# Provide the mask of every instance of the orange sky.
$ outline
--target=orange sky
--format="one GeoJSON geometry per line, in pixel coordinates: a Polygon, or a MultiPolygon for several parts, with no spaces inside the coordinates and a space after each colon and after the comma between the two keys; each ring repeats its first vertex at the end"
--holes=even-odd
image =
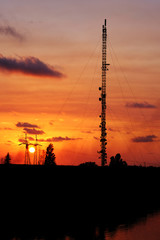
{"type": "Polygon", "coordinates": [[[158,0],[148,1],[123,1],[114,0],[108,4],[106,0],[80,1],[66,0],[56,1],[45,0],[26,1],[14,0],[14,4],[10,4],[9,0],[2,0],[0,12],[0,103],[0,158],[4,157],[9,151],[14,163],[24,163],[24,146],[18,146],[20,139],[24,138],[24,131],[32,133],[27,136],[35,139],[35,132],[39,133],[37,138],[42,140],[41,152],[45,150],[51,139],[54,145],[57,164],[77,164],[87,161],[94,161],[100,165],[97,152],[100,148],[99,137],[100,137],[99,124],[100,106],[98,89],[101,84],[101,26],[106,17],[108,22],[108,61],[111,65],[110,70],[107,74],[107,101],[108,105],[107,112],[108,140],[108,161],[111,156],[119,152],[129,164],[148,164],[160,165],[159,143],[160,129],[160,99],[159,95],[160,89],[160,48],[159,44],[160,38],[159,28],[160,20],[160,4],[158,0]],[[37,127],[17,127],[18,123],[26,123],[37,127]]]}

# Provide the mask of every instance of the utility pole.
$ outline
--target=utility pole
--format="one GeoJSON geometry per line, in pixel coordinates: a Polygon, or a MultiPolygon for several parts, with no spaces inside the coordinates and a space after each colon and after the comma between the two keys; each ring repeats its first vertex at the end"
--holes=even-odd
{"type": "Polygon", "coordinates": [[[100,144],[101,148],[100,152],[101,166],[105,166],[105,165],[107,162],[107,154],[106,149],[107,141],[106,116],[106,72],[108,69],[109,64],[106,63],[107,53],[107,35],[106,18],[104,21],[104,25],[102,25],[102,86],[98,88],[101,92],[101,96],[99,99],[100,102],[101,100],[101,116],[100,114],[101,122],[99,127],[101,128],[100,144]]]}
{"type": "Polygon", "coordinates": [[[29,145],[32,145],[28,142],[27,138],[27,134],[25,134],[25,138],[24,142],[23,142],[18,145],[23,145],[24,143],[25,147],[25,164],[28,164],[26,165],[31,164],[30,160],[29,149],[29,145]]]}
{"type": "Polygon", "coordinates": [[[34,137],[36,137],[36,141],[34,145],[35,147],[34,160],[34,164],[36,165],[40,162],[37,157],[37,146],[42,146],[42,145],[38,143],[37,135],[34,137]]]}

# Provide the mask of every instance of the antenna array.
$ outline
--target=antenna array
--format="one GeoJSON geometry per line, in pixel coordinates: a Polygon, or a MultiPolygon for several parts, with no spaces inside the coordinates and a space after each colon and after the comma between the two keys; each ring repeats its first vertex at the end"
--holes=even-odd
{"type": "Polygon", "coordinates": [[[101,102],[101,116],[100,114],[101,121],[100,125],[101,131],[100,141],[101,149],[99,153],[100,153],[101,165],[104,166],[107,162],[107,158],[106,147],[107,143],[106,120],[106,72],[108,69],[109,64],[106,63],[107,53],[107,33],[106,22],[106,18],[102,27],[102,86],[98,88],[101,92],[101,96],[99,99],[101,102]]]}

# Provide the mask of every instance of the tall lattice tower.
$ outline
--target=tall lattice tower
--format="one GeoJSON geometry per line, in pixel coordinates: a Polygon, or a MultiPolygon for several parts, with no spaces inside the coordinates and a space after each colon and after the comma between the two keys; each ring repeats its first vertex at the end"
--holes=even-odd
{"type": "Polygon", "coordinates": [[[18,145],[23,145],[24,143],[25,147],[25,160],[24,164],[28,164],[26,165],[31,164],[30,160],[29,149],[29,145],[33,145],[29,143],[27,138],[27,134],[25,134],[25,137],[24,142],[23,142],[18,145]]]}
{"type": "MultiPolygon", "coordinates": [[[[37,150],[38,145],[39,147],[42,146],[42,145],[38,143],[37,134],[36,136],[36,140],[35,144],[33,144],[35,147],[34,160],[33,164],[35,165],[40,164],[40,159],[38,161],[37,150]]],[[[40,158],[40,156],[38,157],[40,158]]]]}
{"type": "Polygon", "coordinates": [[[107,151],[106,153],[107,138],[106,119],[106,72],[108,69],[108,67],[106,66],[110,65],[106,63],[107,55],[107,33],[106,20],[105,18],[104,25],[102,25],[102,85],[99,89],[101,92],[101,96],[99,99],[101,102],[101,116],[100,114],[101,121],[100,126],[101,130],[101,134],[100,141],[101,148],[100,152],[101,166],[105,166],[105,165],[107,162],[107,151]]]}

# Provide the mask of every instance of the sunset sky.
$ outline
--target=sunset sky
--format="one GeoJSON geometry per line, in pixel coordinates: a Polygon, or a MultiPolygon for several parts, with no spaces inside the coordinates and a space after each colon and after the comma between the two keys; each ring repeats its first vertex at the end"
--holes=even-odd
{"type": "Polygon", "coordinates": [[[114,0],[110,1],[106,0],[35,0],[31,1],[17,0],[0,0],[0,115],[0,159],[10,152],[13,163],[24,163],[24,146],[17,145],[23,141],[26,132],[30,141],[34,143],[36,133],[41,144],[40,155],[50,142],[54,145],[57,164],[71,164],[76,165],[88,161],[93,161],[100,164],[98,157],[100,131],[99,127],[101,106],[99,101],[100,93],[98,89],[101,85],[101,28],[105,18],[107,19],[108,37],[107,48],[108,46],[107,58],[110,65],[107,75],[107,125],[108,131],[107,144],[108,162],[111,156],[119,152],[128,164],[146,164],[160,165],[160,37],[160,0],[154,0],[114,0]]]}

